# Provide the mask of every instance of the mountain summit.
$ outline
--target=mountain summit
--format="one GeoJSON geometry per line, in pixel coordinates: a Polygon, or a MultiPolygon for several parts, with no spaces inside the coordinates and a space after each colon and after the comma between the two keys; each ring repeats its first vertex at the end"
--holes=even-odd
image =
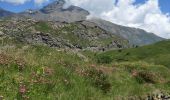
{"type": "Polygon", "coordinates": [[[65,3],[65,1],[63,0],[59,0],[54,2],[53,3],[46,6],[40,10],[42,12],[47,14],[50,13],[57,11],[63,11],[64,10],[63,7],[65,3]]]}
{"type": "Polygon", "coordinates": [[[86,20],[86,18],[90,13],[87,11],[79,7],[75,6],[71,6],[67,8],[64,8],[65,1],[63,0],[57,0],[50,4],[39,10],[26,11],[20,14],[22,15],[36,19],[36,20],[57,21],[73,22],[77,21],[86,20]]]}

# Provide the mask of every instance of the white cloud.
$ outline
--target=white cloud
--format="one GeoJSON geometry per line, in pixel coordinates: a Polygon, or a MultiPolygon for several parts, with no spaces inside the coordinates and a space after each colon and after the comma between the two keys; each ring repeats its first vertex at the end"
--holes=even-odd
{"type": "MultiPolygon", "coordinates": [[[[30,2],[32,0],[0,0],[2,2],[6,2],[11,3],[16,5],[20,5],[26,3],[26,2],[30,2]]],[[[50,1],[48,0],[33,0],[36,5],[40,5],[44,3],[50,1]]]]}
{"type": "Polygon", "coordinates": [[[147,0],[145,3],[141,4],[134,4],[136,0],[117,0],[117,3],[116,0],[66,0],[67,2],[66,6],[73,5],[75,5],[83,8],[91,12],[91,16],[99,17],[106,20],[110,21],[114,23],[126,26],[139,28],[144,29],[149,32],[152,32],[162,37],[166,38],[170,38],[170,18],[169,14],[163,14],[161,10],[160,9],[158,0],[147,0]]]}
{"type": "Polygon", "coordinates": [[[40,5],[44,3],[50,1],[48,0],[34,0],[34,2],[35,4],[40,5]]]}
{"type": "Polygon", "coordinates": [[[16,5],[21,4],[25,4],[23,3],[27,2],[31,0],[0,0],[2,2],[6,2],[14,4],[18,4],[16,5]]]}

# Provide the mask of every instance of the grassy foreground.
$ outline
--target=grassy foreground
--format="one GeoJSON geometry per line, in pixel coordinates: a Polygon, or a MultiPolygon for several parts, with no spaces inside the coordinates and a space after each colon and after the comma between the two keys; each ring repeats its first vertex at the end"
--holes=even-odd
{"type": "Polygon", "coordinates": [[[147,96],[157,90],[168,92],[170,92],[170,72],[168,59],[170,50],[169,42],[165,41],[149,46],[131,49],[115,51],[111,51],[97,55],[88,51],[83,53],[90,61],[85,61],[75,53],[72,53],[72,51],[68,51],[51,48],[44,46],[19,45],[15,45],[11,44],[1,46],[0,51],[0,98],[7,100],[27,100],[25,99],[34,100],[99,100],[139,100],[146,99],[147,96]]]}

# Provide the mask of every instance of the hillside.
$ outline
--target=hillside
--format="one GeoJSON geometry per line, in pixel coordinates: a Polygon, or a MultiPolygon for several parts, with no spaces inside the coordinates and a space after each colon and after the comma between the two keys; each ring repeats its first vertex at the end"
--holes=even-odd
{"type": "Polygon", "coordinates": [[[152,55],[166,55],[168,58],[169,50],[169,41],[161,42],[150,46],[138,48],[124,50],[114,51],[110,51],[99,55],[93,52],[89,51],[83,51],[77,52],[70,50],[65,50],[57,48],[50,48],[49,46],[24,44],[21,42],[17,42],[13,40],[13,38],[1,38],[0,53],[0,98],[12,100],[15,99],[21,100],[25,99],[38,100],[51,100],[55,99],[62,100],[77,100],[81,99],[85,100],[89,99],[108,100],[146,100],[158,100],[153,98],[158,98],[157,95],[161,96],[162,100],[166,100],[166,98],[170,98],[169,94],[170,92],[170,69],[163,64],[150,63],[145,60],[144,54],[148,53],[147,54],[146,58],[154,59],[159,58],[152,55]],[[116,56],[126,54],[128,50],[130,55],[136,55],[136,60],[132,60],[133,56],[128,58],[129,61],[117,60],[116,56]],[[154,47],[156,46],[165,51],[160,51],[156,50],[151,53],[150,48],[154,47]],[[113,62],[109,64],[104,64],[110,62],[110,58],[108,58],[108,54],[111,57],[113,62]],[[85,56],[80,56],[80,54],[85,56]]]}
{"type": "Polygon", "coordinates": [[[87,50],[98,51],[103,51],[113,49],[117,49],[130,47],[130,45],[127,40],[118,36],[112,34],[104,30],[99,27],[94,23],[87,21],[82,21],[70,23],[63,22],[45,21],[38,21],[30,19],[27,19],[23,17],[23,19],[14,19],[12,18],[1,21],[0,26],[2,36],[6,36],[10,37],[19,42],[27,43],[29,44],[33,44],[46,45],[50,47],[62,48],[75,49],[87,50]]]}
{"type": "Polygon", "coordinates": [[[99,27],[94,23],[87,21],[80,21],[72,23],[47,21],[38,21],[31,19],[23,18],[18,20],[12,17],[1,21],[0,24],[0,79],[0,98],[7,99],[16,99],[20,100],[24,99],[41,100],[51,99],[68,100],[72,99],[77,100],[81,99],[88,100],[86,99],[111,100],[115,99],[117,100],[130,99],[135,100],[157,98],[157,95],[164,99],[170,97],[168,93],[170,93],[170,80],[169,57],[170,41],[164,41],[151,45],[127,49],[129,45],[127,40],[119,37],[108,32],[99,27]],[[108,50],[105,52],[98,52],[108,50]]]}
{"type": "Polygon", "coordinates": [[[159,65],[163,65],[169,68],[170,68],[170,60],[169,62],[170,56],[170,41],[169,40],[160,42],[147,46],[140,47],[134,48],[126,49],[115,51],[109,51],[102,54],[99,54],[99,56],[107,56],[105,55],[110,56],[114,63],[115,62],[127,62],[140,61],[144,61],[150,63],[159,65]]]}
{"type": "Polygon", "coordinates": [[[90,21],[95,23],[100,27],[105,30],[106,30],[111,33],[122,37],[128,40],[129,40],[130,44],[135,44],[133,45],[141,46],[150,44],[160,41],[164,40],[164,39],[152,33],[149,33],[141,29],[127,27],[118,25],[115,24],[104,20],[98,19],[91,19],[90,21]]]}

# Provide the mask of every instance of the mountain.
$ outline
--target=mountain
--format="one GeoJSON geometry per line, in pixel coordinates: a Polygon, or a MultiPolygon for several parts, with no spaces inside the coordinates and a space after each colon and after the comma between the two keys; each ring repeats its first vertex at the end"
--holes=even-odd
{"type": "MultiPolygon", "coordinates": [[[[29,17],[37,20],[50,21],[68,22],[74,22],[79,21],[86,20],[86,18],[90,13],[87,11],[79,7],[73,6],[67,7],[69,8],[64,8],[65,1],[63,0],[57,0],[50,4],[39,10],[28,10],[24,12],[23,12],[20,14],[26,17],[29,17]]],[[[142,45],[146,45],[151,44],[162,40],[164,39],[152,33],[149,33],[143,30],[134,28],[126,27],[114,24],[110,22],[100,19],[90,19],[92,20],[87,20],[94,23],[101,28],[113,34],[126,39],[129,40],[130,44],[133,45],[137,45],[141,46],[142,45]]]]}
{"type": "Polygon", "coordinates": [[[156,42],[164,40],[164,39],[152,33],[149,33],[141,29],[127,27],[114,24],[110,22],[104,20],[98,19],[92,19],[89,21],[93,22],[103,29],[106,30],[111,33],[117,35],[126,39],[129,40],[130,44],[138,45],[138,46],[151,44],[156,42]]]}
{"type": "MultiPolygon", "coordinates": [[[[128,40],[131,45],[137,45],[139,46],[151,44],[156,42],[164,40],[164,39],[152,33],[149,33],[141,29],[132,28],[128,27],[121,26],[101,19],[93,19],[87,20],[86,18],[90,13],[87,11],[79,7],[73,6],[67,7],[69,8],[64,8],[65,1],[63,0],[57,0],[50,4],[49,4],[41,9],[37,10],[31,10],[31,9],[15,15],[16,18],[17,16],[19,20],[20,19],[24,16],[25,17],[30,18],[41,21],[51,21],[66,22],[70,23],[71,22],[86,21],[86,20],[90,22],[95,23],[95,25],[101,28],[109,33],[113,33],[112,34],[125,39],[128,40]]],[[[14,14],[12,13],[1,9],[0,12],[0,16],[9,16],[14,14]]]]}
{"type": "Polygon", "coordinates": [[[63,21],[68,22],[72,22],[84,20],[87,18],[85,17],[89,15],[89,12],[79,7],[73,6],[71,6],[67,8],[63,8],[65,3],[65,1],[63,0],[57,0],[50,4],[39,10],[29,10],[21,13],[21,15],[28,17],[33,18],[37,20],[52,21],[58,21],[62,22],[63,21]]]}
{"type": "Polygon", "coordinates": [[[9,11],[3,10],[5,9],[0,8],[0,17],[5,17],[13,15],[15,13],[13,13],[9,11]]]}

